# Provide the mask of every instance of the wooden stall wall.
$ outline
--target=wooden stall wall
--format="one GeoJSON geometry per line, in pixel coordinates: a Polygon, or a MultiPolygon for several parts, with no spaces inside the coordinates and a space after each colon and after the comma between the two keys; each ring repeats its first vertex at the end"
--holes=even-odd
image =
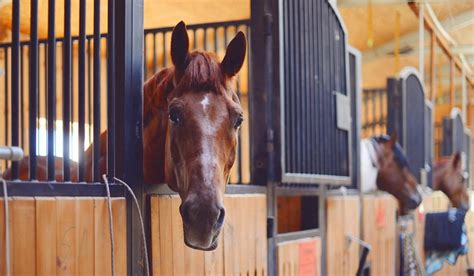
{"type": "Polygon", "coordinates": [[[216,250],[207,252],[190,249],[184,245],[181,217],[179,213],[180,198],[176,196],[152,196],[151,201],[151,223],[152,261],[153,275],[261,275],[267,275],[266,201],[266,196],[259,194],[244,194],[242,195],[226,195],[224,201],[226,212],[225,226],[219,238],[219,244],[216,250]]]}
{"type": "MultiPolygon", "coordinates": [[[[109,231],[109,216],[106,198],[66,197],[14,197],[9,199],[9,213],[11,268],[12,275],[111,275],[111,247],[109,231]]],[[[113,198],[112,204],[115,252],[115,269],[116,275],[127,275],[126,228],[126,201],[122,198],[113,198]]],[[[5,246],[5,212],[3,198],[0,202],[0,257],[0,275],[6,275],[6,270],[4,254],[5,246]]]]}
{"type": "MultiPolygon", "coordinates": [[[[424,197],[422,205],[417,209],[415,214],[416,235],[417,247],[424,265],[425,259],[425,254],[423,249],[425,218],[425,214],[429,212],[440,212],[447,211],[449,206],[449,199],[441,192],[438,191],[424,197]]],[[[469,246],[469,253],[470,263],[474,265],[474,206],[474,191],[471,194],[471,208],[466,216],[465,220],[467,231],[469,246]]],[[[454,266],[451,266],[445,263],[440,271],[435,274],[437,275],[443,276],[458,275],[466,275],[467,263],[467,256],[460,256],[454,266]]]]}
{"type": "MultiPolygon", "coordinates": [[[[280,243],[277,247],[278,261],[278,276],[293,276],[306,275],[317,276],[321,275],[321,240],[318,236],[313,238],[310,238],[280,243]]],[[[329,272],[328,275],[332,275],[329,272]]]]}
{"type": "Polygon", "coordinates": [[[396,211],[398,207],[395,198],[387,194],[383,194],[379,195],[363,195],[363,239],[370,244],[372,248],[368,256],[368,260],[371,265],[371,271],[372,275],[395,275],[396,261],[396,250],[398,239],[396,236],[396,211]]]}
{"type": "Polygon", "coordinates": [[[333,196],[327,198],[327,272],[328,275],[355,275],[358,268],[360,245],[355,242],[349,242],[348,237],[360,238],[360,200],[359,196],[354,195],[350,196],[333,196]]]}

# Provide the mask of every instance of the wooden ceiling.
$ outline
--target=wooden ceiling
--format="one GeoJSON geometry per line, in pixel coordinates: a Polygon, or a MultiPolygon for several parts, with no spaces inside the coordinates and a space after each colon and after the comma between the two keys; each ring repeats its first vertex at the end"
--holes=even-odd
{"type": "MultiPolygon", "coordinates": [[[[368,7],[362,0],[338,0],[340,12],[344,20],[348,33],[349,43],[361,51],[366,60],[363,59],[363,85],[368,88],[381,87],[385,86],[386,77],[397,75],[394,55],[397,12],[400,17],[399,33],[401,38],[401,51],[405,47],[410,50],[400,56],[400,68],[407,66],[418,67],[418,41],[416,37],[418,30],[418,19],[408,5],[400,2],[393,4],[380,4],[381,0],[372,0],[372,7],[374,42],[371,48],[368,44],[369,24],[368,7]],[[415,34],[415,39],[410,42],[402,40],[409,34],[415,34]],[[391,47],[380,54],[380,49],[387,46],[391,47]],[[367,56],[374,57],[373,53],[379,51],[375,59],[367,56]]],[[[465,45],[474,49],[474,0],[441,0],[429,2],[439,21],[446,24],[456,21],[458,15],[472,12],[472,18],[468,16],[466,24],[459,24],[460,28],[454,28],[448,32],[458,45],[465,45]]],[[[425,41],[426,48],[425,63],[429,56],[429,41],[425,41]]],[[[474,61],[470,68],[474,70],[474,61]]],[[[429,68],[429,64],[425,64],[425,68],[429,68]]],[[[438,52],[437,55],[443,56],[438,52]]]]}

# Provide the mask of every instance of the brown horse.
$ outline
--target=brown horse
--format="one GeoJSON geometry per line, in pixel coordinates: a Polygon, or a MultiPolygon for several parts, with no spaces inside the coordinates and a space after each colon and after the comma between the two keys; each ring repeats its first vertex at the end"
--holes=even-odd
{"type": "Polygon", "coordinates": [[[378,189],[389,193],[395,197],[398,201],[401,214],[405,214],[410,210],[416,209],[422,200],[415,177],[413,176],[408,167],[408,162],[399,144],[398,145],[396,135],[389,136],[385,135],[373,137],[370,139],[365,139],[361,141],[361,189],[362,193],[374,192],[378,189]]]}
{"type": "MultiPolygon", "coordinates": [[[[232,79],[242,67],[246,52],[246,37],[240,31],[230,43],[221,63],[215,54],[197,51],[189,52],[189,39],[184,22],[179,22],[172,32],[171,51],[173,67],[163,69],[146,82],[144,86],[143,140],[144,162],[144,178],[147,183],[168,183],[169,187],[180,194],[182,201],[180,211],[183,222],[185,244],[190,247],[202,250],[214,250],[217,246],[217,238],[224,223],[225,211],[223,203],[223,195],[235,160],[238,132],[243,120],[243,114],[238,97],[232,88],[232,79]]],[[[106,173],[106,132],[100,136],[101,149],[100,166],[101,174],[106,173]]],[[[92,144],[86,152],[86,179],[89,183],[92,179],[92,144]]],[[[46,181],[46,158],[40,157],[38,166],[40,181],[46,181]]],[[[20,167],[20,178],[26,180],[28,176],[28,164],[27,159],[20,167]]],[[[77,164],[74,164],[71,178],[77,180],[77,164]]],[[[57,171],[61,172],[62,165],[59,157],[56,165],[57,171]]],[[[56,180],[61,181],[63,173],[59,173],[56,180]]]]}
{"type": "Polygon", "coordinates": [[[465,210],[469,210],[469,195],[466,184],[467,178],[462,170],[461,153],[457,152],[451,156],[445,157],[436,163],[433,168],[433,190],[438,190],[443,192],[449,199],[453,207],[465,210]]]}

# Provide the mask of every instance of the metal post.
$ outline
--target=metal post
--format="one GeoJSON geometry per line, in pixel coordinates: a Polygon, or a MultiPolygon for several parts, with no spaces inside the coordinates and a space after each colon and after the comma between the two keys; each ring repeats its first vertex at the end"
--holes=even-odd
{"type": "MultiPolygon", "coordinates": [[[[143,22],[143,0],[116,0],[114,9],[116,18],[115,23],[115,107],[115,120],[121,123],[116,125],[115,134],[115,164],[117,177],[128,183],[136,195],[145,219],[148,215],[145,207],[145,199],[143,177],[142,124],[143,45],[144,41],[143,22]]],[[[137,209],[135,210],[130,196],[127,196],[127,245],[128,275],[144,275],[141,232],[137,209]]]]}

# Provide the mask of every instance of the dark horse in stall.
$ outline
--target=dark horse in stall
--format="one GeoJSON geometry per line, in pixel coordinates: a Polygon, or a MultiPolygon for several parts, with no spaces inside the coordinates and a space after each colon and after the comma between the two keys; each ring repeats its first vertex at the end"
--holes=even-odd
{"type": "Polygon", "coordinates": [[[433,182],[432,189],[442,191],[449,199],[452,206],[453,207],[467,211],[469,208],[469,195],[466,183],[467,179],[466,174],[462,169],[462,160],[460,151],[454,154],[443,158],[434,164],[433,169],[433,182]]]}
{"type": "MultiPolygon", "coordinates": [[[[180,22],[173,29],[171,43],[171,56],[174,67],[166,68],[157,73],[144,84],[143,135],[144,166],[143,170],[145,181],[149,183],[167,183],[171,189],[179,193],[182,200],[180,211],[183,223],[184,239],[187,246],[202,250],[214,250],[217,246],[218,236],[224,224],[225,210],[223,203],[224,192],[236,155],[238,131],[243,121],[243,112],[238,98],[232,87],[232,78],[241,70],[246,54],[246,38],[242,32],[238,32],[227,48],[225,56],[220,63],[215,54],[197,51],[190,52],[188,34],[184,22],[180,22]]],[[[100,136],[101,149],[100,166],[101,175],[106,173],[106,132],[100,136]]],[[[92,144],[86,152],[86,182],[92,182],[92,144]]],[[[38,180],[47,181],[46,157],[38,157],[38,180]]],[[[27,180],[29,172],[28,159],[20,161],[20,179],[27,180]]],[[[62,181],[62,160],[57,157],[55,166],[57,171],[56,180],[62,181]]],[[[77,181],[77,163],[71,162],[71,180],[77,181]]]]}
{"type": "Polygon", "coordinates": [[[422,201],[422,197],[415,178],[409,169],[407,158],[397,141],[396,135],[389,136],[387,135],[375,136],[369,139],[365,139],[361,141],[361,192],[364,193],[374,192],[378,189],[389,193],[397,199],[399,204],[400,214],[405,214],[412,210],[417,208],[422,201]]]}

